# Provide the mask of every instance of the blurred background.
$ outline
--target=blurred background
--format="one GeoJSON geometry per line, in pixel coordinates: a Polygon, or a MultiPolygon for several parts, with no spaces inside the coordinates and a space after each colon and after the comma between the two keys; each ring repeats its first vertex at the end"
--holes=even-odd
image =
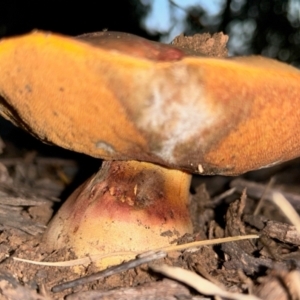
{"type": "Polygon", "coordinates": [[[212,33],[222,31],[230,36],[228,47],[231,55],[239,55],[260,54],[278,59],[300,67],[300,0],[151,0],[128,0],[92,1],[88,0],[75,2],[68,4],[57,1],[0,0],[0,37],[9,36],[25,33],[35,29],[41,29],[71,35],[76,35],[96,31],[109,30],[129,32],[152,39],[168,43],[176,36],[182,33],[189,35],[197,33],[208,32],[212,33]]]}

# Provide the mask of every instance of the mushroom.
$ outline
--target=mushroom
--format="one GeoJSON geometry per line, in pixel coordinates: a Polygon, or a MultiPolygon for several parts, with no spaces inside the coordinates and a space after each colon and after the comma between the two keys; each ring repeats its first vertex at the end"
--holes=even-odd
{"type": "MultiPolygon", "coordinates": [[[[247,57],[222,59],[198,56],[193,52],[153,42],[127,34],[105,32],[73,38],[42,32],[36,32],[23,36],[2,40],[0,44],[0,114],[45,142],[103,159],[102,168],[71,195],[51,222],[45,235],[45,240],[49,248],[58,249],[66,246],[71,248],[77,256],[100,254],[123,251],[140,252],[167,245],[183,234],[193,232],[188,210],[191,174],[222,175],[236,175],[252,170],[270,166],[299,156],[300,151],[299,130],[299,92],[300,72],[295,68],[273,60],[261,57],[247,57]]],[[[109,265],[113,261],[106,261],[102,266],[109,265]]]]}

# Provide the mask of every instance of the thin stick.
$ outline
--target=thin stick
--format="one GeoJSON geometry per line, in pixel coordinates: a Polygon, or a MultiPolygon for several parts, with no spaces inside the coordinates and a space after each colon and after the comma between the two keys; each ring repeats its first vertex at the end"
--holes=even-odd
{"type": "Polygon", "coordinates": [[[158,251],[160,252],[149,253],[149,252],[141,255],[137,258],[116,266],[111,267],[107,269],[93,274],[88,276],[64,283],[55,286],[51,289],[54,293],[62,291],[68,288],[72,288],[76,286],[89,283],[112,275],[126,271],[130,269],[135,268],[143,264],[148,263],[155,260],[163,258],[166,256],[166,252],[158,251]]]}
{"type": "Polygon", "coordinates": [[[291,204],[281,193],[277,192],[273,193],[273,200],[274,202],[278,207],[285,215],[289,220],[296,228],[296,229],[300,234],[300,219],[299,215],[292,205],[291,204]]]}
{"type": "Polygon", "coordinates": [[[259,212],[261,208],[267,194],[267,193],[274,184],[275,182],[275,177],[272,177],[269,181],[266,187],[265,188],[263,193],[259,201],[253,214],[253,215],[257,215],[259,212]]]}

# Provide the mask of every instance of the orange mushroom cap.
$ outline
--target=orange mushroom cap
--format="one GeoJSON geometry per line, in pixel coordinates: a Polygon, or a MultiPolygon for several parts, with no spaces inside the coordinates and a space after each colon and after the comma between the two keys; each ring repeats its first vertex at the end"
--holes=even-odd
{"type": "MultiPolygon", "coordinates": [[[[195,52],[153,42],[127,34],[105,32],[85,35],[75,38],[40,32],[36,32],[23,36],[0,41],[0,114],[44,141],[69,149],[107,160],[100,171],[74,192],[64,204],[47,229],[45,240],[49,246],[58,249],[66,246],[73,249],[77,256],[110,253],[114,251],[127,251],[140,252],[168,244],[182,234],[193,232],[188,210],[190,173],[234,175],[294,158],[300,154],[299,125],[300,113],[298,109],[300,102],[299,89],[300,73],[297,69],[270,59],[259,57],[231,58],[212,58],[195,55],[195,52]]],[[[114,263],[110,261],[101,266],[114,263]]]]}
{"type": "Polygon", "coordinates": [[[300,73],[296,68],[262,57],[251,57],[223,59],[194,56],[174,47],[151,42],[135,37],[117,39],[121,34],[102,33],[103,39],[86,36],[76,39],[43,32],[35,32],[24,36],[1,40],[0,45],[0,112],[4,117],[25,128],[41,139],[72,150],[108,160],[134,160],[151,162],[171,168],[181,169],[193,173],[234,175],[288,160],[298,156],[300,152],[300,143],[298,138],[300,113],[298,107],[300,103],[299,90],[300,73]]]}

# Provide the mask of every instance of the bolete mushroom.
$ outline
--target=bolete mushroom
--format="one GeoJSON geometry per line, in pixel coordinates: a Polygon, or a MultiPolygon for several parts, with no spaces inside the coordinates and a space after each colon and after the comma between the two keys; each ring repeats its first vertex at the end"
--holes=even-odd
{"type": "Polygon", "coordinates": [[[184,233],[193,231],[188,211],[189,187],[192,174],[209,174],[236,175],[252,170],[269,166],[297,157],[300,152],[299,130],[300,106],[299,87],[300,73],[296,68],[262,57],[248,57],[224,59],[202,57],[175,47],[151,42],[131,35],[105,32],[73,38],[40,32],[36,32],[24,36],[2,40],[0,44],[0,114],[30,132],[41,140],[96,157],[104,159],[102,169],[75,191],[65,203],[48,228],[45,238],[48,246],[56,249],[68,246],[79,256],[122,251],[142,251],[166,245],[184,233]]]}

